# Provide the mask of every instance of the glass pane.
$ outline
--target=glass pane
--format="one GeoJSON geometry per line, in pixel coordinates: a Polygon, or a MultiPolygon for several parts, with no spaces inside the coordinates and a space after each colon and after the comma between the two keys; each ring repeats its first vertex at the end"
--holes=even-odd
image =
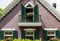
{"type": "Polygon", "coordinates": [[[26,35],[33,35],[33,32],[27,32],[26,35]]]}
{"type": "Polygon", "coordinates": [[[8,32],[5,32],[5,35],[8,35],[8,32]]]}
{"type": "Polygon", "coordinates": [[[33,40],[33,36],[26,36],[26,40],[27,39],[33,40]]]}
{"type": "Polygon", "coordinates": [[[5,32],[5,35],[12,35],[12,32],[5,32]]]}
{"type": "Polygon", "coordinates": [[[9,35],[12,35],[12,32],[9,32],[9,35]]]}
{"type": "Polygon", "coordinates": [[[33,22],[33,8],[26,8],[26,22],[33,22]]]}

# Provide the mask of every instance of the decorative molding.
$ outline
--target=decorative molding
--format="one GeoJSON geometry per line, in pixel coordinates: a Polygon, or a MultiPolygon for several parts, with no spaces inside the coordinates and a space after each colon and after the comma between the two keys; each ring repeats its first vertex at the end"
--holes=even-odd
{"type": "Polygon", "coordinates": [[[30,4],[33,8],[35,6],[30,2],[28,2],[25,6],[25,7],[30,4]]]}
{"type": "Polygon", "coordinates": [[[57,28],[44,28],[44,30],[57,30],[57,28]]]}

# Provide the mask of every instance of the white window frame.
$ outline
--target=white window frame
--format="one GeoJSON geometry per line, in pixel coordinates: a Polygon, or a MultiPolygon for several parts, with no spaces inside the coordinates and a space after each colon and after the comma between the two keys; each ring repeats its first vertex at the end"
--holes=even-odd
{"type": "Polygon", "coordinates": [[[25,31],[25,37],[26,39],[26,36],[32,36],[34,41],[34,31],[25,31]],[[28,32],[33,32],[33,35],[27,35],[26,34],[28,32]]]}
{"type": "Polygon", "coordinates": [[[55,30],[47,30],[47,36],[56,36],[56,34],[55,30]],[[54,32],[54,34],[48,34],[48,32],[54,32]]]}
{"type": "Polygon", "coordinates": [[[7,36],[7,37],[10,36],[12,37],[13,36],[13,31],[6,30],[6,31],[4,31],[4,37],[7,36]],[[12,35],[5,35],[5,32],[11,32],[12,32],[12,35]]]}
{"type": "Polygon", "coordinates": [[[27,36],[33,36],[33,41],[34,41],[34,31],[37,29],[33,29],[29,28],[31,29],[24,29],[25,33],[25,39],[26,37],[27,36]],[[33,32],[33,35],[26,35],[26,32],[33,32]]]}
{"type": "Polygon", "coordinates": [[[28,4],[29,6],[29,4],[33,7],[35,6],[30,2],[28,2],[25,6],[26,8],[28,4]]]}
{"type": "MultiPolygon", "coordinates": [[[[29,8],[33,9],[33,15],[34,13],[34,5],[30,2],[29,2],[24,6],[29,9],[29,8]],[[30,4],[32,7],[26,7],[30,4]]],[[[34,21],[34,15],[33,17],[33,23],[34,21]]],[[[25,21],[26,23],[26,18],[25,21]]],[[[26,16],[25,15],[25,17],[26,17],[26,16]]]]}
{"type": "Polygon", "coordinates": [[[48,35],[47,33],[47,36],[54,36],[55,37],[56,36],[56,32],[55,31],[58,29],[56,28],[44,28],[44,30],[50,31],[54,31],[54,34],[55,35],[48,35]]]}

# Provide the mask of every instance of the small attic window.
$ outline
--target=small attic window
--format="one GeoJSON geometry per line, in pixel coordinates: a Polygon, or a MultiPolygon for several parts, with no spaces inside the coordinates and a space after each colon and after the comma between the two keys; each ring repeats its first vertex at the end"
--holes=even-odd
{"type": "Polygon", "coordinates": [[[56,8],[56,3],[53,3],[53,7],[56,8]]]}

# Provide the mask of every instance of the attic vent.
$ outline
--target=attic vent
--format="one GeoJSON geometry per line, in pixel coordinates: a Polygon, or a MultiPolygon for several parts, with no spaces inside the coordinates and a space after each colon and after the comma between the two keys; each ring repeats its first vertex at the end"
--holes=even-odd
{"type": "Polygon", "coordinates": [[[53,7],[56,8],[56,3],[53,3],[53,7]]]}

